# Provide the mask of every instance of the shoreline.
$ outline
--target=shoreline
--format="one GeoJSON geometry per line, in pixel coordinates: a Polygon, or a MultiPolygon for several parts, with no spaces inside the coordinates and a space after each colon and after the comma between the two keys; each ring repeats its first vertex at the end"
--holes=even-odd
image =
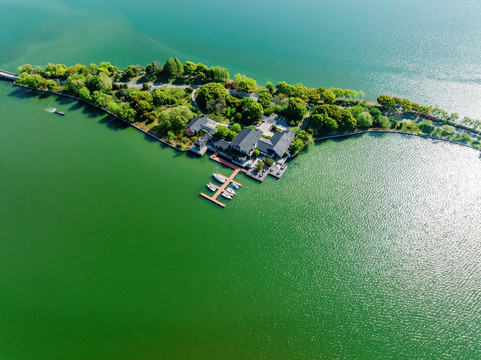
{"type": "MultiPolygon", "coordinates": [[[[80,101],[87,105],[89,105],[100,111],[105,113],[147,135],[167,146],[182,153],[188,152],[191,149],[181,149],[163,140],[152,134],[112,113],[108,110],[100,107],[88,101],[78,97],[68,94],[30,87],[24,85],[18,84],[14,81],[12,81],[13,86],[29,90],[61,96],[80,101]]],[[[389,130],[374,129],[370,130],[356,131],[348,133],[331,135],[313,139],[315,144],[326,140],[360,135],[368,133],[386,133],[406,135],[415,136],[433,140],[441,140],[455,145],[459,145],[478,151],[478,149],[470,145],[444,138],[421,134],[413,133],[403,131],[389,130]]],[[[290,158],[291,159],[299,155],[299,152],[295,156],[290,158]]],[[[193,103],[198,107],[197,106],[196,102],[193,103]]]]}
{"type": "Polygon", "coordinates": [[[155,139],[163,144],[181,152],[187,152],[189,149],[182,150],[171,144],[146,131],[135,125],[135,124],[131,123],[112,113],[108,110],[102,108],[88,101],[78,97],[68,94],[58,92],[54,92],[47,90],[29,87],[24,85],[16,84],[13,80],[13,86],[23,88],[27,90],[39,91],[40,92],[66,97],[82,102],[95,108],[100,111],[105,113],[117,119],[145,134],[155,139]]]}

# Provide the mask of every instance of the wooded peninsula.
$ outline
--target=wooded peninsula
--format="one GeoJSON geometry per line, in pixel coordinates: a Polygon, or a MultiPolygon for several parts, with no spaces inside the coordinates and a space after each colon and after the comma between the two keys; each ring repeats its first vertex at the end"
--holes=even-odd
{"type": "Polygon", "coordinates": [[[131,65],[122,70],[108,62],[97,64],[68,66],[61,64],[49,64],[44,67],[26,64],[18,68],[19,76],[14,83],[33,88],[78,97],[103,109],[182,150],[195,149],[202,155],[202,146],[210,146],[233,158],[242,159],[260,168],[280,158],[294,156],[317,139],[375,129],[397,131],[445,139],[481,150],[481,121],[466,117],[462,119],[455,113],[450,114],[436,106],[423,106],[406,99],[384,95],[377,96],[377,102],[366,101],[364,91],[335,88],[308,88],[302,84],[292,85],[282,81],[274,85],[270,82],[260,87],[255,80],[239,73],[231,80],[227,69],[219,66],[208,66],[187,61],[183,63],[178,58],[169,58],[165,63],[153,62],[145,66],[131,65]],[[243,149],[242,140],[249,137],[254,139],[254,147],[243,149]],[[263,123],[273,124],[268,129],[260,130],[263,123]],[[260,161],[251,162],[254,157],[260,161]]]}

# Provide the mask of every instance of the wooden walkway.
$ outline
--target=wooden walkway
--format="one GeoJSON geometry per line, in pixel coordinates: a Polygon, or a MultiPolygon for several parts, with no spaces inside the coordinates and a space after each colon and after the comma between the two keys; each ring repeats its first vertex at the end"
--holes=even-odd
{"type": "Polygon", "coordinates": [[[223,207],[227,206],[225,204],[217,200],[217,199],[225,190],[230,183],[233,183],[240,187],[242,186],[241,184],[233,180],[237,174],[241,171],[241,170],[240,166],[239,168],[234,170],[230,177],[227,178],[227,177],[221,174],[220,175],[227,179],[225,183],[224,183],[220,186],[213,184],[217,189],[217,190],[213,196],[206,195],[205,193],[200,193],[201,196],[205,198],[222,207],[223,207]]]}
{"type": "Polygon", "coordinates": [[[217,152],[210,156],[210,159],[220,163],[232,169],[237,170],[238,170],[245,173],[246,171],[245,169],[238,165],[234,164],[231,162],[218,156],[217,153],[217,152]]]}

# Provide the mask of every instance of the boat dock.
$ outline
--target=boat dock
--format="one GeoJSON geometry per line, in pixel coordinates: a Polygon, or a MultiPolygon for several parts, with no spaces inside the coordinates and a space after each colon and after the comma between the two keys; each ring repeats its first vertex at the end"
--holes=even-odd
{"type": "Polygon", "coordinates": [[[236,168],[229,178],[221,174],[220,175],[227,179],[221,186],[218,186],[214,184],[211,184],[217,188],[217,190],[213,196],[206,195],[205,193],[200,193],[201,196],[205,198],[222,207],[223,207],[227,206],[225,204],[217,200],[217,199],[225,190],[229,184],[233,183],[240,187],[242,186],[241,184],[233,180],[237,174],[241,171],[241,170],[240,166],[237,170],[236,168]]]}
{"type": "MultiPolygon", "coordinates": [[[[217,153],[215,153],[209,157],[210,159],[219,163],[234,170],[230,177],[225,176],[221,174],[218,174],[222,176],[227,180],[220,186],[215,185],[217,184],[212,183],[213,186],[217,188],[217,190],[212,197],[204,193],[200,193],[201,196],[205,198],[222,207],[224,207],[227,205],[216,199],[226,190],[230,183],[234,183],[239,187],[243,186],[238,182],[234,181],[235,176],[240,172],[245,173],[246,171],[245,169],[223,158],[219,157],[217,153]]],[[[233,195],[226,192],[230,195],[233,196],[233,195]]]]}

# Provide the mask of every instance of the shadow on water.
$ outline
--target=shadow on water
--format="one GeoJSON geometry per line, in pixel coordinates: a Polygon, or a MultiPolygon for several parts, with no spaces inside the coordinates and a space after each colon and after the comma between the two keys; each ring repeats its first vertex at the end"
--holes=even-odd
{"type": "Polygon", "coordinates": [[[100,124],[105,125],[108,129],[116,131],[120,130],[124,130],[128,128],[130,126],[129,125],[109,115],[105,115],[99,122],[100,124]]]}
{"type": "Polygon", "coordinates": [[[33,90],[28,90],[21,88],[16,88],[7,95],[10,97],[15,97],[21,99],[26,99],[36,97],[38,97],[38,92],[32,91],[33,90]]]}
{"type": "Polygon", "coordinates": [[[72,104],[78,101],[74,99],[62,96],[56,96],[56,102],[60,104],[61,105],[67,105],[72,104]]]}

